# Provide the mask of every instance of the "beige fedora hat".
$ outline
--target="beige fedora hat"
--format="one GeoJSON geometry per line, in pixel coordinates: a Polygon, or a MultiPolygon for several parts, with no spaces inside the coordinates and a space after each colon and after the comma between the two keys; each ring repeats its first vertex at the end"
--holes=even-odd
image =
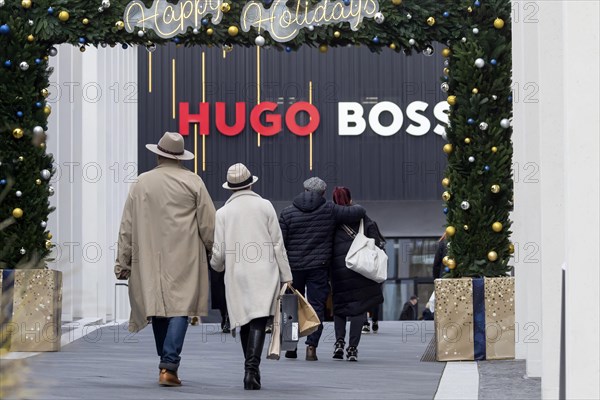
{"type": "Polygon", "coordinates": [[[226,189],[233,190],[237,190],[249,187],[259,180],[257,176],[253,176],[245,165],[241,163],[237,163],[228,168],[227,174],[227,181],[222,186],[226,189]]]}
{"type": "Polygon", "coordinates": [[[191,160],[195,158],[194,154],[184,149],[184,140],[182,135],[176,132],[165,132],[165,133],[157,144],[146,144],[147,149],[156,154],[169,158],[179,160],[191,160]]]}

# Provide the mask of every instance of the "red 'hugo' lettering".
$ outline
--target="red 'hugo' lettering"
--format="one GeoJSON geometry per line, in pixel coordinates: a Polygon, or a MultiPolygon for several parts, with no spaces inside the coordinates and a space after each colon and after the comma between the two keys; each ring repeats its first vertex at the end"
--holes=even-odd
{"type": "MultiPolygon", "coordinates": [[[[285,123],[289,131],[298,136],[306,136],[316,131],[320,123],[320,115],[318,109],[313,105],[307,102],[296,102],[289,107],[285,114],[285,123]],[[309,117],[309,122],[305,125],[297,124],[297,114],[305,111],[309,117]]],[[[282,131],[282,116],[276,113],[279,104],[272,102],[262,102],[251,109],[250,116],[250,123],[253,130],[265,136],[273,136],[282,131]],[[265,113],[264,124],[260,119],[265,113]]],[[[216,130],[225,136],[235,136],[241,133],[246,125],[246,103],[238,101],[235,105],[235,121],[230,125],[226,119],[226,103],[218,101],[215,105],[215,122],[216,130]]],[[[199,135],[209,135],[210,127],[210,104],[205,102],[199,104],[199,112],[195,114],[190,114],[189,103],[182,101],[179,105],[179,133],[183,135],[189,135],[189,125],[195,123],[199,125],[199,135]]]]}

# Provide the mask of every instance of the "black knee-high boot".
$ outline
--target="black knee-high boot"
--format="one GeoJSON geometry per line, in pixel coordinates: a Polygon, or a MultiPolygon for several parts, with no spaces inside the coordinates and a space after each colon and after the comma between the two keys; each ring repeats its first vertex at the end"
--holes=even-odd
{"type": "Polygon", "coordinates": [[[261,387],[260,372],[259,367],[265,340],[265,323],[255,324],[251,323],[248,335],[245,365],[244,389],[249,390],[259,390],[261,387]]]}

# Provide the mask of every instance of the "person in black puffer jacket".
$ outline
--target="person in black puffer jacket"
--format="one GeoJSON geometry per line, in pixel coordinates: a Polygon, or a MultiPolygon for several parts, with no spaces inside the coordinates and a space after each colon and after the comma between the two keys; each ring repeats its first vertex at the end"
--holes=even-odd
{"type": "MultiPolygon", "coordinates": [[[[350,336],[346,356],[349,361],[357,361],[357,347],[360,341],[363,323],[366,317],[366,312],[384,302],[381,284],[367,278],[358,273],[347,268],[345,258],[360,227],[360,222],[353,223],[338,226],[334,237],[333,258],[331,276],[331,280],[333,295],[333,309],[336,340],[333,358],[338,359],[343,359],[346,330],[346,319],[350,318],[350,336]]],[[[375,239],[375,243],[379,248],[383,247],[384,242],[375,223],[365,215],[364,220],[364,233],[367,237],[375,239]]],[[[350,206],[352,204],[350,190],[344,187],[335,187],[333,194],[335,204],[350,206]]]]}
{"type": "MultiPolygon", "coordinates": [[[[307,299],[314,309],[321,321],[324,320],[326,303],[329,292],[329,270],[331,262],[333,247],[333,236],[338,224],[350,224],[358,221],[366,215],[365,209],[357,205],[350,207],[339,206],[325,200],[324,195],[326,188],[326,182],[314,176],[304,182],[305,191],[295,198],[292,205],[281,211],[280,218],[280,224],[290,266],[292,271],[294,287],[304,295],[306,287],[307,299]]],[[[323,328],[321,323],[318,330],[307,337],[306,360],[317,361],[316,351],[323,328]]],[[[297,351],[286,351],[285,358],[297,358],[297,351]]]]}

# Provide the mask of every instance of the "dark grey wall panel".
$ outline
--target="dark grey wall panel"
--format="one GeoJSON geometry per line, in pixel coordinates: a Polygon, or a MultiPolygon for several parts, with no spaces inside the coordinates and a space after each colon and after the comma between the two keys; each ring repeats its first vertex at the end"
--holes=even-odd
{"type": "MultiPolygon", "coordinates": [[[[313,102],[321,113],[321,125],[313,136],[314,148],[313,171],[309,171],[309,140],[292,134],[286,130],[273,137],[262,137],[260,149],[248,120],[245,131],[235,137],[222,136],[214,128],[214,107],[211,111],[211,132],[207,139],[207,171],[200,172],[215,200],[223,202],[230,194],[221,188],[228,166],[236,162],[245,162],[260,179],[255,190],[273,201],[287,201],[302,190],[302,180],[313,175],[321,176],[330,186],[343,185],[350,187],[356,199],[373,202],[386,201],[387,210],[395,201],[400,207],[403,201],[438,201],[441,190],[440,183],[445,167],[445,155],[440,151],[445,141],[432,131],[437,123],[433,116],[433,106],[446,98],[439,88],[439,77],[444,66],[438,48],[433,58],[417,55],[409,57],[387,50],[377,56],[364,47],[331,49],[327,54],[320,54],[316,49],[306,48],[290,53],[262,50],[261,100],[278,102],[281,115],[295,101],[308,101],[308,81],[313,80],[313,102]],[[368,129],[358,137],[338,136],[337,104],[341,101],[362,102],[367,113],[376,101],[391,101],[399,105],[404,113],[404,122],[401,132],[389,137],[381,137],[368,129]],[[432,124],[430,132],[418,138],[404,132],[410,122],[406,115],[406,106],[416,99],[431,104],[426,113],[432,124]]],[[[201,100],[201,52],[206,50],[206,90],[208,102],[225,101],[228,105],[228,121],[232,121],[235,101],[247,101],[248,111],[256,102],[256,49],[236,48],[223,59],[221,48],[187,48],[170,45],[157,49],[153,54],[153,92],[148,94],[148,57],[145,49],[139,49],[139,172],[150,170],[155,164],[155,157],[145,149],[144,144],[155,143],[166,130],[178,131],[178,120],[171,117],[171,59],[175,57],[177,65],[177,101],[190,102],[190,112],[198,112],[197,105],[201,100]]],[[[435,229],[443,223],[443,214],[439,211],[439,217],[432,218],[435,229]]],[[[186,139],[186,148],[193,152],[193,138],[191,134],[186,139]]],[[[383,114],[382,123],[389,122],[383,114]]]]}

